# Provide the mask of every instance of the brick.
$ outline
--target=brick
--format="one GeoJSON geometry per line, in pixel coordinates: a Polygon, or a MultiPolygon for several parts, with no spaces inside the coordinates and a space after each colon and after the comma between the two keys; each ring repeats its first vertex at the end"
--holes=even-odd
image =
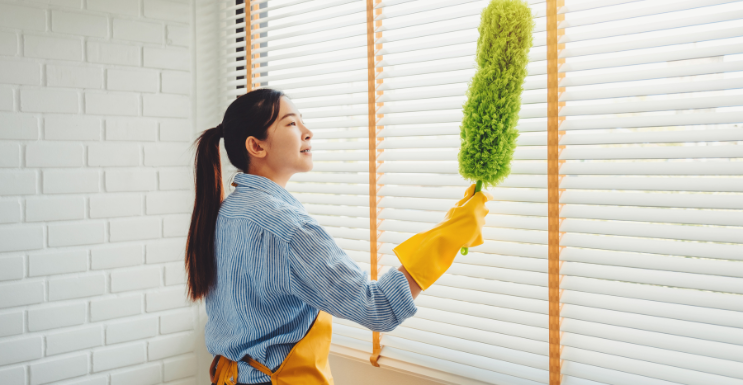
{"type": "Polygon", "coordinates": [[[144,163],[147,166],[183,166],[190,165],[193,161],[193,156],[192,151],[187,144],[145,144],[144,151],[145,156],[144,163]]]}
{"type": "Polygon", "coordinates": [[[0,200],[0,223],[15,223],[21,221],[21,209],[20,202],[16,200],[0,200]]]}
{"type": "Polygon", "coordinates": [[[86,92],[85,97],[85,110],[87,114],[110,115],[126,115],[131,116],[138,115],[140,102],[137,94],[129,93],[122,94],[118,93],[100,93],[86,92]]]}
{"type": "Polygon", "coordinates": [[[38,140],[38,123],[37,118],[31,115],[27,115],[18,113],[0,113],[0,135],[0,139],[38,140]]]}
{"type": "Polygon", "coordinates": [[[194,351],[195,339],[193,333],[183,334],[163,337],[149,341],[148,346],[148,356],[149,360],[155,360],[187,353],[194,351]]]}
{"type": "Polygon", "coordinates": [[[174,215],[163,218],[163,237],[183,237],[187,236],[190,224],[190,215],[174,215]]]}
{"type": "Polygon", "coordinates": [[[44,139],[49,140],[86,141],[98,141],[101,137],[101,121],[99,118],[80,115],[48,115],[44,117],[44,139]]]}
{"type": "Polygon", "coordinates": [[[131,119],[106,119],[106,140],[123,141],[157,141],[157,121],[149,119],[142,119],[135,118],[131,119]]]}
{"type": "Polygon", "coordinates": [[[164,381],[170,381],[178,379],[190,377],[196,375],[196,370],[198,367],[197,361],[195,355],[187,355],[189,356],[180,357],[164,361],[163,365],[164,381]]]}
{"type": "Polygon", "coordinates": [[[106,344],[114,344],[118,343],[144,339],[156,336],[158,332],[158,319],[150,317],[151,318],[140,319],[131,321],[109,324],[106,329],[106,344]]]}
{"type": "Polygon", "coordinates": [[[113,19],[113,38],[115,39],[128,40],[147,43],[164,43],[164,29],[162,24],[124,19],[113,19]]]}
{"type": "Polygon", "coordinates": [[[14,335],[18,335],[23,333],[23,311],[17,311],[12,313],[0,314],[0,337],[4,337],[14,335]]]}
{"type": "Polygon", "coordinates": [[[48,281],[49,289],[49,301],[87,297],[104,294],[105,290],[105,276],[97,273],[93,275],[79,276],[71,278],[63,278],[51,279],[48,281]]]}
{"type": "Polygon", "coordinates": [[[78,325],[82,325],[85,321],[86,311],[86,305],[83,301],[77,303],[33,309],[28,310],[28,323],[29,331],[33,332],[38,331],[78,325]]]}
{"type": "Polygon", "coordinates": [[[72,356],[50,360],[30,365],[30,385],[38,385],[71,378],[82,376],[88,373],[88,354],[79,354],[72,356]]]}
{"type": "Polygon", "coordinates": [[[18,52],[18,38],[16,33],[10,32],[0,31],[0,55],[11,56],[15,56],[18,52]]]}
{"type": "Polygon", "coordinates": [[[94,322],[110,319],[120,318],[128,316],[137,315],[141,313],[142,303],[142,297],[141,293],[136,295],[120,296],[118,297],[91,301],[91,321],[94,322]]]}
{"type": "Polygon", "coordinates": [[[93,326],[75,330],[51,334],[47,335],[46,340],[46,355],[52,355],[70,352],[96,347],[103,345],[103,328],[100,326],[93,326]]]}
{"type": "Polygon", "coordinates": [[[190,8],[189,4],[168,1],[156,0],[144,0],[144,13],[145,17],[150,18],[187,23],[191,21],[190,14],[190,8]]]}
{"type": "Polygon", "coordinates": [[[144,260],[144,248],[140,245],[124,245],[126,246],[107,247],[92,250],[92,269],[96,270],[101,269],[107,269],[131,266],[138,266],[143,264],[144,260]]]}
{"type": "Polygon", "coordinates": [[[85,199],[82,197],[30,197],[26,199],[26,222],[50,221],[65,220],[83,219],[85,215],[85,199]]]}
{"type": "Polygon", "coordinates": [[[52,194],[57,193],[87,193],[99,191],[100,178],[98,170],[59,170],[55,171],[43,171],[43,192],[52,194]]]}
{"type": "Polygon", "coordinates": [[[98,372],[143,363],[146,361],[146,352],[144,343],[137,343],[131,345],[108,348],[93,351],[93,372],[98,372]]]}
{"type": "Polygon", "coordinates": [[[163,71],[162,76],[162,92],[187,95],[191,93],[191,73],[178,71],[163,71]]]}
{"type": "Polygon", "coordinates": [[[160,316],[160,334],[168,334],[183,331],[193,330],[194,326],[193,321],[193,313],[191,310],[179,311],[160,316]]]}
{"type": "Polygon", "coordinates": [[[185,252],[186,238],[181,239],[174,239],[164,240],[152,243],[146,245],[146,261],[148,264],[169,262],[183,261],[185,257],[185,252]]]}
{"type": "Polygon", "coordinates": [[[4,369],[0,369],[0,376],[3,380],[3,385],[26,385],[26,373],[25,366],[16,367],[4,369]]]}
{"type": "MultiPolygon", "coordinates": [[[[137,46],[96,42],[87,42],[86,49],[88,61],[96,63],[138,66],[141,64],[141,48],[137,46]]],[[[122,0],[120,3],[124,3],[122,0]]]]}
{"type": "MultiPolygon", "coordinates": [[[[82,380],[69,382],[65,382],[64,385],[108,385],[108,377],[106,374],[105,376],[91,377],[86,377],[82,380]]],[[[170,385],[183,385],[181,384],[167,384],[170,385]]]]}
{"type": "Polygon", "coordinates": [[[137,216],[142,214],[142,197],[139,195],[102,194],[90,197],[90,218],[97,218],[124,217],[133,216],[137,216]]]}
{"type": "Polygon", "coordinates": [[[181,284],[186,284],[186,275],[184,263],[180,262],[166,265],[165,272],[165,285],[169,286],[181,284]]]}
{"type": "Polygon", "coordinates": [[[40,226],[14,226],[0,228],[0,252],[2,252],[41,249],[43,246],[43,228],[40,226]]]}
{"type": "Polygon", "coordinates": [[[16,168],[20,167],[20,145],[16,143],[9,143],[0,143],[0,167],[5,168],[16,168]]]}
{"type": "Polygon", "coordinates": [[[149,193],[146,198],[147,214],[162,214],[185,213],[190,213],[193,205],[193,195],[189,192],[160,192],[156,193],[149,193]]]}
{"type": "Polygon", "coordinates": [[[84,164],[83,160],[84,148],[81,144],[73,143],[47,143],[41,142],[26,145],[26,167],[79,167],[84,164]]]}
{"type": "Polygon", "coordinates": [[[66,273],[83,272],[87,271],[88,254],[86,250],[78,250],[74,251],[48,252],[29,255],[29,277],[41,276],[66,273]]]}
{"type": "Polygon", "coordinates": [[[79,61],[83,60],[83,49],[82,40],[78,38],[65,38],[44,36],[24,35],[24,56],[45,59],[55,59],[62,60],[79,61]]]}
{"type": "Polygon", "coordinates": [[[156,171],[152,170],[107,170],[105,176],[106,190],[110,192],[125,191],[148,191],[156,189],[156,171]]]}
{"type": "Polygon", "coordinates": [[[159,188],[162,190],[189,190],[194,188],[193,170],[185,169],[168,169],[168,170],[159,170],[159,188]]]}
{"type": "Polygon", "coordinates": [[[145,217],[140,218],[114,220],[110,221],[110,241],[114,242],[149,239],[159,238],[161,235],[161,222],[159,218],[145,217]]]}
{"type": "Polygon", "coordinates": [[[117,15],[139,16],[139,1],[104,0],[87,0],[87,9],[97,11],[105,12],[117,15]]]}
{"type": "Polygon", "coordinates": [[[72,12],[53,10],[51,12],[51,30],[54,32],[104,38],[108,36],[108,22],[107,17],[76,12],[72,12]]]}
{"type": "MultiPolygon", "coordinates": [[[[15,100],[14,91],[11,87],[0,86],[0,110],[7,111],[14,111],[15,100]]],[[[0,133],[0,136],[5,135],[5,133],[0,133]]]]}
{"type": "Polygon", "coordinates": [[[188,120],[182,119],[169,119],[160,121],[160,141],[168,141],[191,142],[194,137],[192,128],[188,120]]]}
{"type": "Polygon", "coordinates": [[[7,28],[44,31],[46,28],[46,12],[42,9],[23,6],[19,6],[7,4],[0,4],[0,25],[7,28]]]}
{"type": "Polygon", "coordinates": [[[154,71],[138,70],[121,70],[109,69],[107,72],[107,87],[109,90],[128,91],[151,92],[157,92],[159,88],[160,77],[158,73],[154,71]]]}
{"type": "Polygon", "coordinates": [[[79,112],[79,96],[76,90],[48,88],[42,88],[38,89],[20,89],[20,106],[22,111],[27,112],[62,113],[75,113],[79,112]]]}
{"type": "Polygon", "coordinates": [[[88,166],[136,166],[140,164],[141,151],[140,146],[135,144],[102,143],[88,145],[88,166]]]}
{"type": "MultiPolygon", "coordinates": [[[[168,385],[197,385],[196,379],[197,378],[194,377],[190,378],[169,382],[168,385]]],[[[70,384],[65,384],[68,385],[70,384]]]]}
{"type": "Polygon", "coordinates": [[[93,89],[103,89],[103,72],[102,68],[73,66],[51,65],[46,65],[47,82],[47,86],[58,87],[84,88],[93,89]]]}
{"type": "Polygon", "coordinates": [[[191,57],[188,50],[165,49],[145,47],[143,50],[143,57],[144,67],[179,70],[189,70],[191,66],[191,57]]]}
{"type": "Polygon", "coordinates": [[[176,288],[168,289],[155,292],[150,292],[146,293],[146,312],[154,312],[190,306],[188,299],[187,301],[185,286],[176,288]]]}
{"type": "Polygon", "coordinates": [[[191,99],[188,97],[179,95],[161,94],[143,94],[143,116],[164,117],[187,118],[190,116],[191,106],[191,99]]]}
{"type": "Polygon", "coordinates": [[[191,45],[191,31],[189,26],[174,25],[168,25],[166,28],[166,43],[170,45],[181,46],[187,47],[191,45]]]}
{"type": "Polygon", "coordinates": [[[31,61],[9,60],[2,60],[0,63],[0,83],[10,84],[33,85],[41,85],[41,67],[40,63],[31,61]]]}
{"type": "Polygon", "coordinates": [[[0,171],[0,195],[5,196],[13,195],[36,194],[36,173],[33,171],[0,171]]]}
{"type": "Polygon", "coordinates": [[[22,256],[12,256],[10,257],[6,257],[0,258],[0,281],[15,280],[23,278],[24,274],[24,264],[22,256]]]}
{"type": "Polygon", "coordinates": [[[115,293],[125,291],[140,290],[158,287],[160,286],[161,278],[161,272],[159,268],[155,267],[149,267],[137,269],[120,271],[115,271],[111,273],[111,291],[115,293]]]}
{"type": "Polygon", "coordinates": [[[39,4],[58,6],[62,7],[81,8],[81,0],[26,0],[26,2],[31,2],[39,4]]]}
{"type": "Polygon", "coordinates": [[[101,222],[79,222],[77,223],[71,223],[48,225],[48,242],[50,247],[67,246],[95,244],[102,243],[104,240],[105,224],[101,222]]]}
{"type": "Polygon", "coordinates": [[[146,385],[151,385],[160,384],[161,380],[161,365],[158,363],[132,369],[111,374],[111,385],[127,385],[131,384],[146,385]]]}
{"type": "Polygon", "coordinates": [[[38,303],[42,302],[44,299],[44,289],[43,282],[39,281],[29,282],[11,283],[0,285],[0,308],[7,308],[38,303]]]}
{"type": "Polygon", "coordinates": [[[42,338],[37,336],[8,341],[0,342],[0,365],[4,365],[37,359],[42,357],[42,338]]]}

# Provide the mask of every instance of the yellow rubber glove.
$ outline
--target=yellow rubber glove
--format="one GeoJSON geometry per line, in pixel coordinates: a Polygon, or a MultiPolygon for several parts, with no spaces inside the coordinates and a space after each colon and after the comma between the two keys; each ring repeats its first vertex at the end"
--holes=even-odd
{"type": "Polygon", "coordinates": [[[467,190],[463,199],[447,212],[444,220],[428,231],[416,234],[393,249],[402,264],[422,290],[426,289],[445,273],[462,247],[473,247],[483,244],[481,230],[485,223],[485,217],[489,211],[484,204],[493,198],[489,193],[481,191],[474,194],[475,184],[472,184],[467,190]]]}

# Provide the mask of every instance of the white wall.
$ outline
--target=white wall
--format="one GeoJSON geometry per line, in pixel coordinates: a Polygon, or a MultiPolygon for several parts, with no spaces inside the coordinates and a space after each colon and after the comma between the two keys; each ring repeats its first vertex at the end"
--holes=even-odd
{"type": "Polygon", "coordinates": [[[196,384],[195,328],[198,310],[185,301],[182,253],[192,200],[188,145],[194,134],[192,122],[192,5],[190,1],[138,0],[56,0],[18,1],[0,0],[0,381],[3,385],[56,383],[71,384],[196,384]]]}

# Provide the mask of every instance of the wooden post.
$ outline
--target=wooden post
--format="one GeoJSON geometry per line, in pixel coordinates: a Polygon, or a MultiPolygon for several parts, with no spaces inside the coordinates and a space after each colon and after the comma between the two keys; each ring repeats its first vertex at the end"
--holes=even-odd
{"type": "Polygon", "coordinates": [[[547,24],[547,69],[548,79],[547,83],[548,99],[548,176],[548,276],[549,320],[549,369],[550,385],[560,385],[562,380],[561,365],[561,319],[560,315],[561,303],[560,296],[561,292],[560,285],[561,278],[560,271],[561,264],[560,259],[560,239],[562,235],[560,231],[560,224],[563,220],[560,216],[560,182],[562,178],[560,171],[561,162],[559,158],[561,150],[565,146],[560,146],[560,138],[564,132],[559,130],[560,122],[565,119],[559,117],[559,111],[565,102],[559,102],[559,98],[564,89],[559,87],[559,81],[565,75],[559,76],[559,66],[565,59],[559,59],[559,52],[564,48],[564,44],[557,44],[564,30],[558,30],[558,23],[564,19],[564,15],[557,15],[558,8],[564,6],[564,0],[548,0],[546,4],[547,24]]]}
{"type": "MultiPolygon", "coordinates": [[[[378,204],[380,199],[377,194],[379,188],[378,181],[380,176],[377,171],[379,163],[377,159],[382,150],[378,150],[378,145],[381,141],[377,137],[378,129],[376,120],[380,117],[376,113],[381,104],[376,103],[377,93],[377,83],[382,81],[376,80],[377,68],[376,70],[375,42],[376,35],[374,31],[376,26],[381,25],[381,22],[375,22],[374,17],[382,12],[378,9],[374,10],[374,6],[382,0],[366,0],[367,30],[367,56],[368,78],[368,118],[369,192],[370,227],[370,254],[371,280],[378,280],[378,237],[379,233],[378,204]]],[[[373,332],[373,350],[370,360],[372,365],[379,367],[378,361],[381,353],[381,336],[379,332],[373,332]]]]}

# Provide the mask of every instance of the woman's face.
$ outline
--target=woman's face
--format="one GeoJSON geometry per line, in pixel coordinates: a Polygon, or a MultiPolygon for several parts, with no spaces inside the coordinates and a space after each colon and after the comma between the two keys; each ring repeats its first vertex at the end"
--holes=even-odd
{"type": "Polygon", "coordinates": [[[280,108],[278,118],[268,130],[267,140],[261,142],[265,144],[266,155],[264,159],[265,165],[275,173],[290,176],[298,172],[307,172],[312,170],[313,166],[310,140],[314,134],[304,125],[299,111],[289,98],[283,96],[280,101],[280,108]]]}

